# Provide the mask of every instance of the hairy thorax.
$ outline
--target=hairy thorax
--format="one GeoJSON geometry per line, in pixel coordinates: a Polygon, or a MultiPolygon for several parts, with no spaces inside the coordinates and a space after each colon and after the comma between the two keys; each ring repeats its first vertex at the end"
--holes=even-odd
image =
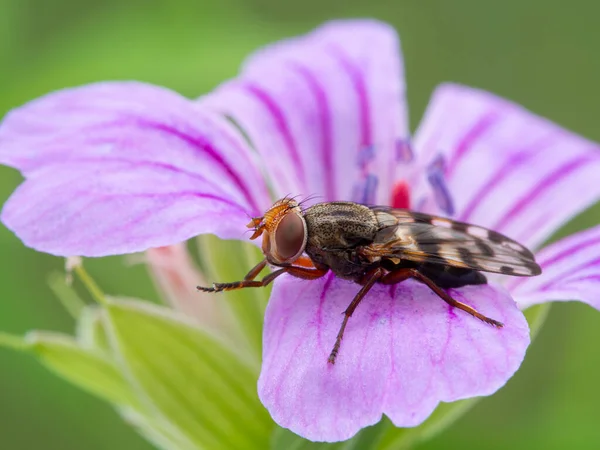
{"type": "Polygon", "coordinates": [[[360,247],[372,243],[380,227],[374,213],[368,207],[348,202],[332,202],[314,205],[304,212],[309,237],[305,251],[317,266],[328,266],[337,276],[348,279],[357,279],[373,265],[359,258],[356,251],[360,247]]]}

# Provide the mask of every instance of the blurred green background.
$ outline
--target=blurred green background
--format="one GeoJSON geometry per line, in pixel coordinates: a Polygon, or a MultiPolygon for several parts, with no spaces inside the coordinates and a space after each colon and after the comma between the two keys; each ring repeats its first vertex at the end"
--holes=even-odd
{"type": "MultiPolygon", "coordinates": [[[[400,31],[405,57],[412,125],[416,126],[435,84],[449,80],[481,87],[509,98],[585,136],[600,142],[600,54],[600,3],[596,0],[504,0],[500,2],[477,0],[305,0],[297,3],[278,0],[92,0],[0,0],[0,116],[11,108],[51,90],[105,79],[138,79],[166,86],[193,97],[209,90],[225,78],[233,76],[244,55],[261,44],[305,31],[325,20],[338,17],[373,16],[389,21],[400,31]]],[[[499,394],[484,400],[447,431],[420,447],[424,449],[453,448],[519,449],[558,448],[600,449],[600,351],[600,314],[581,304],[557,304],[519,372],[499,394]]],[[[151,448],[118,418],[109,407],[50,374],[31,358],[0,349],[0,447],[12,450],[33,449],[147,449],[151,448]]],[[[61,269],[62,261],[27,249],[7,230],[0,227],[0,330],[21,334],[32,328],[72,331],[73,323],[44,284],[49,271],[61,269]]],[[[143,266],[124,268],[120,258],[110,258],[87,265],[107,292],[156,298],[143,266]]],[[[4,202],[21,179],[15,171],[0,166],[0,203],[4,202]]],[[[600,209],[595,208],[568,226],[561,234],[600,222],[600,209]]]]}

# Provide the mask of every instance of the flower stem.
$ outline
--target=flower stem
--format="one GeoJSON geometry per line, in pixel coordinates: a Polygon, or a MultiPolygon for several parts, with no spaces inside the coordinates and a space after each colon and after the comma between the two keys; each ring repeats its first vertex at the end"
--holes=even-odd
{"type": "Polygon", "coordinates": [[[10,348],[10,349],[22,351],[27,349],[28,345],[25,341],[21,336],[11,334],[3,332],[0,332],[0,347],[10,348]]]}
{"type": "Polygon", "coordinates": [[[79,265],[74,268],[74,271],[80,279],[87,289],[91,295],[98,303],[102,305],[106,305],[107,303],[105,295],[92,278],[87,272],[82,265],[79,265]]]}
{"type": "Polygon", "coordinates": [[[77,294],[66,282],[63,274],[55,272],[55,273],[50,274],[47,281],[49,286],[67,312],[75,319],[79,318],[81,312],[85,306],[85,302],[77,294]]]}

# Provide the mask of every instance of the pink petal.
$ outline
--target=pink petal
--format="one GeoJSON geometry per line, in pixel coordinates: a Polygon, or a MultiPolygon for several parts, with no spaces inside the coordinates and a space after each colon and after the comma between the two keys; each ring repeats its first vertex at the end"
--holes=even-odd
{"type": "Polygon", "coordinates": [[[259,396],[277,423],[311,440],[334,441],[348,439],[363,427],[376,423],[384,413],[398,426],[408,427],[420,424],[430,415],[440,401],[448,402],[469,397],[491,394],[504,385],[520,365],[529,342],[528,324],[510,297],[502,290],[489,286],[471,286],[451,291],[454,296],[505,324],[502,330],[483,323],[463,312],[452,309],[423,285],[410,280],[392,287],[376,286],[362,302],[349,322],[336,364],[332,366],[326,362],[342,319],[342,313],[358,290],[358,285],[333,277],[310,282],[286,278],[276,282],[266,313],[265,323],[263,364],[259,382],[259,396]]]}
{"type": "Polygon", "coordinates": [[[446,157],[445,173],[449,190],[455,203],[455,219],[486,226],[503,233],[530,247],[538,246],[571,217],[589,206],[600,198],[600,184],[597,177],[600,172],[600,149],[598,145],[565,130],[545,119],[538,117],[517,105],[485,92],[457,85],[443,85],[436,90],[417,134],[415,144],[419,157],[432,160],[440,151],[446,157]]]}
{"type": "Polygon", "coordinates": [[[319,200],[352,199],[368,202],[388,203],[397,159],[397,143],[408,136],[406,105],[399,43],[395,31],[388,25],[372,20],[333,21],[302,37],[284,41],[261,50],[250,57],[239,77],[223,85],[210,95],[201,99],[201,103],[209,105],[233,117],[248,134],[258,152],[263,156],[278,194],[320,195],[319,200]]]}
{"type": "Polygon", "coordinates": [[[543,271],[541,275],[533,278],[522,278],[509,280],[506,285],[519,305],[523,309],[536,304],[551,301],[561,301],[580,300],[600,310],[600,226],[567,237],[541,250],[535,257],[541,266],[543,271]]]}
{"type": "Polygon", "coordinates": [[[38,99],[9,113],[0,127],[0,162],[20,169],[27,179],[9,199],[2,212],[2,221],[28,245],[39,250],[59,255],[97,256],[133,252],[176,243],[201,233],[214,233],[222,237],[242,238],[247,216],[262,211],[270,202],[264,182],[249,150],[232,126],[218,116],[200,111],[195,103],[165,89],[140,83],[103,83],[60,91],[38,99]]]}

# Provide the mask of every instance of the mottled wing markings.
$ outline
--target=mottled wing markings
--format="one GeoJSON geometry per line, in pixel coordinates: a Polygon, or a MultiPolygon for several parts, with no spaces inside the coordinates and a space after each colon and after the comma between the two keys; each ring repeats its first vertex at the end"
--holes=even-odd
{"type": "Polygon", "coordinates": [[[405,210],[382,207],[372,207],[381,227],[373,243],[365,253],[372,257],[379,256],[385,258],[435,263],[487,272],[519,276],[532,276],[541,273],[541,269],[528,249],[511,239],[497,232],[481,227],[440,217],[405,210]]]}

